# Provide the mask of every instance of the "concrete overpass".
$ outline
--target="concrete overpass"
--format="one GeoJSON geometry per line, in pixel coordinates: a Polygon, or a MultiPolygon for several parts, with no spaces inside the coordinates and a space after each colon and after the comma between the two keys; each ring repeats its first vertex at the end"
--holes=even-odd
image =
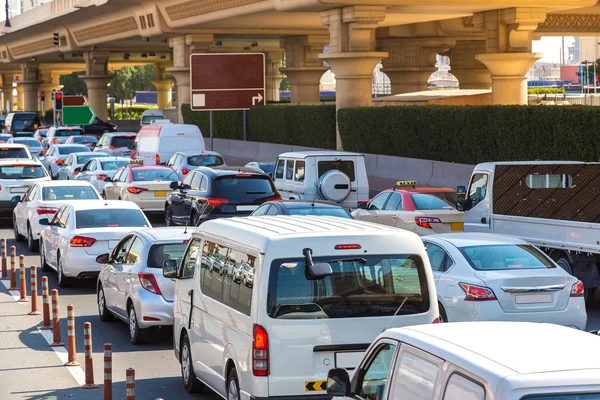
{"type": "Polygon", "coordinates": [[[55,0],[10,19],[10,27],[0,23],[0,68],[4,89],[16,74],[24,95],[24,109],[37,110],[38,91],[57,87],[57,76],[77,70],[85,70],[90,102],[100,117],[105,117],[106,86],[110,81],[110,70],[134,63],[154,63],[158,66],[155,84],[159,93],[159,106],[165,107],[173,81],[178,92],[178,103],[189,101],[189,54],[193,52],[225,52],[258,51],[266,53],[268,100],[278,100],[278,86],[284,74],[290,79],[292,102],[302,103],[319,101],[319,79],[330,66],[336,74],[338,107],[371,106],[371,82],[373,69],[380,61],[391,81],[393,94],[424,90],[429,76],[435,69],[435,54],[450,55],[453,74],[459,79],[462,88],[492,88],[494,104],[526,104],[526,72],[541,55],[532,53],[532,39],[553,35],[600,36],[600,6],[597,0],[153,0],[55,0]],[[53,45],[54,32],[59,33],[59,48],[53,45]],[[279,68],[285,58],[285,68],[279,68]]]}

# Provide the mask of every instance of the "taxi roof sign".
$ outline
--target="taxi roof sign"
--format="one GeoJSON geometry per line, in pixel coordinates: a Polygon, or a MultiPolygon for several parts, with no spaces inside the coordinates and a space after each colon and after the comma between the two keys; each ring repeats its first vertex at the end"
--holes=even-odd
{"type": "Polygon", "coordinates": [[[417,181],[413,180],[411,181],[399,181],[396,183],[396,187],[416,187],[417,185],[417,181]]]}
{"type": "Polygon", "coordinates": [[[144,163],[144,161],[142,160],[131,160],[126,164],[131,165],[143,165],[144,163]]]}

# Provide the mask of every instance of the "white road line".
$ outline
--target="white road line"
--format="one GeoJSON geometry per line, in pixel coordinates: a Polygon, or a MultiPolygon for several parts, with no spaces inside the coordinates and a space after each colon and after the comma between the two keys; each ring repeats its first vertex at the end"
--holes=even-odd
{"type": "MultiPolygon", "coordinates": [[[[73,367],[66,367],[67,369],[76,381],[80,387],[85,384],[85,372],[81,366],[75,366],[73,367]]],[[[52,348],[64,366],[68,361],[68,354],[67,350],[63,347],[52,347],[52,348]]],[[[51,330],[42,330],[38,328],[38,330],[48,343],[50,345],[53,341],[53,334],[51,330]]]]}
{"type": "MultiPolygon", "coordinates": [[[[10,281],[8,280],[0,280],[0,281],[7,290],[12,297],[17,301],[20,299],[20,292],[18,291],[13,290],[9,290],[10,285],[10,281]]],[[[22,304],[29,304],[29,302],[25,302],[27,303],[19,303],[22,304]]]]}

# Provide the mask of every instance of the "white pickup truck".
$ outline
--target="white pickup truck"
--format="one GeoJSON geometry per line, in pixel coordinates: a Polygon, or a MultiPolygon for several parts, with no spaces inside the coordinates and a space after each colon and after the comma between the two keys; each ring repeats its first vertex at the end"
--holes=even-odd
{"type": "Polygon", "coordinates": [[[464,231],[493,233],[515,236],[528,241],[542,249],[564,269],[581,280],[587,290],[587,299],[591,300],[600,283],[598,264],[600,260],[600,163],[589,163],[565,161],[525,161],[521,162],[504,162],[479,164],[474,168],[467,191],[465,187],[458,187],[459,200],[456,208],[464,211],[464,231]]]}

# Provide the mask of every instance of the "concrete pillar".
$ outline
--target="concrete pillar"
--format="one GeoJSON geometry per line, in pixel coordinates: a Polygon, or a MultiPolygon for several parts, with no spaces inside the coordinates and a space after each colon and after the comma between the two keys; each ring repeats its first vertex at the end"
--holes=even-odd
{"type": "Polygon", "coordinates": [[[0,107],[4,112],[5,115],[11,112],[13,107],[12,105],[14,100],[13,97],[13,74],[1,74],[2,82],[2,106],[0,107]],[[11,102],[9,108],[6,108],[6,104],[7,100],[11,102]]]}
{"type": "Polygon", "coordinates": [[[16,91],[17,89],[17,110],[21,110],[20,111],[24,110],[24,94],[23,87],[17,84],[16,91]]]}
{"type": "Polygon", "coordinates": [[[21,63],[22,79],[17,84],[17,88],[22,87],[23,99],[23,111],[39,111],[39,98],[40,84],[42,83],[39,65],[34,63],[21,63]]]}
{"type": "Polygon", "coordinates": [[[185,103],[190,103],[190,66],[189,62],[190,54],[194,52],[201,53],[209,52],[209,47],[213,42],[214,38],[212,34],[192,34],[183,36],[173,37],[169,39],[169,45],[173,50],[173,66],[165,70],[172,75],[176,83],[178,111],[179,122],[183,124],[183,117],[181,111],[181,106],[185,103]]]}
{"type": "Polygon", "coordinates": [[[43,106],[44,109],[42,110],[44,113],[48,111],[53,109],[52,92],[61,90],[63,86],[60,83],[61,72],[53,72],[52,70],[48,70],[42,69],[41,77],[44,82],[40,86],[40,95],[42,91],[45,95],[45,100],[43,106]]]}
{"type": "MultiPolygon", "coordinates": [[[[352,6],[341,9],[335,9],[327,11],[321,13],[321,22],[330,29],[330,53],[319,54],[319,58],[327,62],[331,67],[336,77],[336,109],[351,107],[372,106],[372,80],[374,68],[380,61],[388,56],[388,52],[375,52],[375,29],[378,23],[385,19],[386,11],[385,6],[352,6]]],[[[336,146],[339,151],[343,149],[338,127],[336,134],[336,146]]]]}
{"type": "Polygon", "coordinates": [[[267,53],[265,53],[266,90],[266,102],[276,102],[280,101],[280,88],[283,77],[280,71],[281,62],[283,58],[283,49],[271,50],[267,53]]]}
{"type": "Polygon", "coordinates": [[[158,109],[166,109],[172,105],[172,88],[173,84],[171,80],[165,78],[164,67],[160,64],[154,64],[155,71],[155,75],[156,79],[151,83],[156,87],[157,91],[157,103],[158,109]]]}
{"type": "Polygon", "coordinates": [[[289,37],[282,40],[286,55],[286,67],[281,69],[288,79],[290,84],[291,100],[292,103],[316,103],[320,102],[320,81],[322,76],[329,68],[324,66],[323,60],[319,59],[319,54],[323,52],[324,47],[329,44],[329,36],[309,36],[289,37]]]}
{"type": "Polygon", "coordinates": [[[113,78],[108,71],[108,64],[109,52],[90,52],[84,54],[86,65],[86,75],[79,76],[86,84],[88,91],[88,104],[92,109],[98,118],[105,121],[108,119],[107,94],[107,85],[113,78]]]}
{"type": "Polygon", "coordinates": [[[451,49],[448,54],[450,58],[451,72],[459,81],[460,89],[490,89],[492,86],[490,73],[485,64],[475,59],[476,54],[486,53],[486,43],[482,40],[475,41],[457,41],[456,46],[451,49]]]}

